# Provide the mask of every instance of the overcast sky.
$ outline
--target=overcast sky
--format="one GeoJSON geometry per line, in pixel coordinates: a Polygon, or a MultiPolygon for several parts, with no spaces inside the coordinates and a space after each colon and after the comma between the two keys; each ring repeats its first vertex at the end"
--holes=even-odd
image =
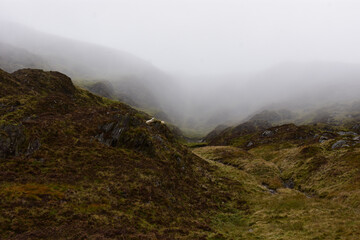
{"type": "Polygon", "coordinates": [[[132,53],[152,63],[164,71],[188,74],[218,74],[254,71],[267,68],[282,62],[291,61],[317,61],[321,60],[356,63],[360,63],[360,0],[338,0],[96,0],[0,0],[0,18],[22,23],[42,31],[112,47],[132,53]]]}

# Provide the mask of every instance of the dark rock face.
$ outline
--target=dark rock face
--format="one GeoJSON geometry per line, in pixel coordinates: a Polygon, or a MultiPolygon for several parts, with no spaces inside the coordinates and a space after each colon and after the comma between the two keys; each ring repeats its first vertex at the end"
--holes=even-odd
{"type": "Polygon", "coordinates": [[[148,134],[145,133],[141,127],[144,127],[144,123],[139,120],[140,119],[133,118],[128,115],[118,115],[115,121],[105,124],[99,127],[99,133],[94,137],[99,141],[105,145],[115,147],[120,146],[134,148],[140,150],[144,150],[148,151],[152,149],[153,144],[148,134]]]}
{"type": "Polygon", "coordinates": [[[99,127],[100,133],[94,137],[97,139],[102,143],[106,145],[115,147],[118,143],[123,133],[129,129],[130,121],[130,117],[128,116],[121,116],[123,117],[119,117],[118,121],[105,124],[99,127]]]}
{"type": "Polygon", "coordinates": [[[4,126],[0,126],[0,158],[5,158],[11,156],[17,156],[20,154],[23,143],[24,144],[25,140],[25,136],[23,132],[23,127],[20,125],[2,125],[4,126]]]}

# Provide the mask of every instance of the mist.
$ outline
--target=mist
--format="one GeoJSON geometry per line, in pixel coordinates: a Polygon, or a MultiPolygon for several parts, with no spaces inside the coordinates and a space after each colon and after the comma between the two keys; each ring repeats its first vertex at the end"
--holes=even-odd
{"type": "Polygon", "coordinates": [[[112,97],[159,116],[185,130],[207,132],[219,124],[239,122],[260,109],[290,109],[294,111],[299,109],[320,108],[326,105],[359,100],[360,78],[360,27],[359,2],[347,0],[297,0],[293,1],[279,0],[270,1],[260,0],[245,1],[193,0],[150,0],[61,1],[43,0],[0,0],[0,68],[10,72],[27,67],[60,71],[70,76],[76,82],[85,87],[96,82],[105,82],[113,90],[112,97]]]}

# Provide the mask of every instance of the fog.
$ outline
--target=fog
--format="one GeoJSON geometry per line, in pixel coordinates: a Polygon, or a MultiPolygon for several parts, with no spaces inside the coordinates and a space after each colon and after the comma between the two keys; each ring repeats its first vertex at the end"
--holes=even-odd
{"type": "Polygon", "coordinates": [[[360,87],[360,27],[360,2],[347,0],[271,0],[180,0],[81,0],[75,1],[31,0],[0,0],[0,68],[11,72],[23,67],[33,67],[61,71],[72,77],[75,81],[92,83],[98,81],[106,81],[115,91],[116,98],[153,113],[160,112],[169,121],[186,130],[207,131],[219,124],[238,122],[259,109],[272,108],[289,108],[293,109],[322,107],[327,104],[357,100],[360,87]]]}

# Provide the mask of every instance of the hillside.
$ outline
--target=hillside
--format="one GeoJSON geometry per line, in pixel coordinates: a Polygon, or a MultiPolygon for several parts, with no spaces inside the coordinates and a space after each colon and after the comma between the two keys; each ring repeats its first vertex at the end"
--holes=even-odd
{"type": "Polygon", "coordinates": [[[212,229],[210,218],[216,213],[226,211],[234,207],[240,209],[246,204],[240,198],[241,184],[229,179],[211,174],[216,168],[194,155],[178,142],[167,126],[158,121],[149,124],[145,123],[150,117],[124,104],[99,97],[74,86],[70,78],[58,72],[45,72],[41,70],[23,69],[10,74],[0,70],[0,239],[55,239],[106,239],[203,239],[211,235],[217,235],[216,230],[212,229]]]}
{"type": "Polygon", "coordinates": [[[211,164],[219,167],[217,174],[227,176],[232,179],[242,182],[246,193],[243,198],[247,202],[248,214],[244,215],[239,211],[235,211],[217,221],[215,227],[225,239],[358,239],[360,224],[359,210],[360,198],[360,164],[360,140],[359,121],[344,122],[319,122],[312,124],[298,126],[292,123],[280,125],[268,126],[257,124],[258,118],[266,116],[273,118],[274,114],[262,114],[252,120],[216,133],[216,128],[207,138],[209,146],[194,148],[194,152],[206,160],[211,164]]]}

